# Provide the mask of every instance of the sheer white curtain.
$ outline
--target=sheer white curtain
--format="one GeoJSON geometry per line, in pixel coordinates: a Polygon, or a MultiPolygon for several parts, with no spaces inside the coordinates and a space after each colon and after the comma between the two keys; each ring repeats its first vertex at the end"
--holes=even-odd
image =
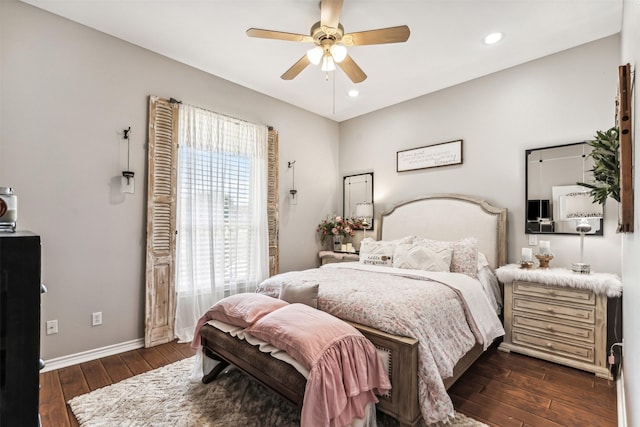
{"type": "Polygon", "coordinates": [[[198,318],[212,305],[223,297],[242,292],[254,291],[259,283],[268,276],[268,236],[267,203],[268,132],[267,127],[246,122],[188,105],[180,105],[178,125],[178,175],[176,309],[175,334],[182,341],[190,341],[198,318]]]}

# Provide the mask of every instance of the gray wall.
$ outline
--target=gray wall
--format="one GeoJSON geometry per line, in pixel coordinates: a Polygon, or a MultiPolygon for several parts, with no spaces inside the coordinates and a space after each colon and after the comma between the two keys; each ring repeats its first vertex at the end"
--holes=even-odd
{"type": "Polygon", "coordinates": [[[144,285],[146,150],[148,95],[172,97],[188,103],[247,120],[274,126],[280,133],[281,267],[282,271],[316,266],[315,226],[327,213],[336,211],[338,172],[338,125],[334,122],[189,67],[104,34],[13,0],[1,0],[0,4],[1,80],[0,186],[13,186],[18,194],[19,229],[29,229],[42,235],[42,279],[50,291],[42,298],[42,330],[46,320],[59,319],[60,334],[42,337],[42,357],[48,359],[143,338],[144,308],[144,285]],[[124,196],[118,192],[118,176],[126,167],[126,144],[121,138],[122,130],[131,125],[131,169],[136,172],[136,193],[124,196]],[[299,203],[292,207],[286,202],[292,179],[286,162],[296,160],[296,186],[299,191],[299,203]],[[104,324],[99,327],[91,327],[91,312],[102,311],[104,324]]]}
{"type": "Polygon", "coordinates": [[[638,235],[640,227],[640,156],[637,151],[640,143],[640,104],[638,92],[638,64],[640,60],[640,1],[625,1],[621,48],[622,54],[622,64],[630,63],[635,76],[635,85],[632,110],[633,114],[632,120],[634,131],[634,187],[635,191],[634,202],[634,227],[635,233],[627,233],[623,239],[623,260],[622,277],[624,285],[623,306],[624,367],[626,404],[628,427],[640,427],[640,335],[638,331],[640,327],[640,311],[637,306],[640,301],[640,240],[638,235]]]}
{"type": "MultiPolygon", "coordinates": [[[[350,174],[364,170],[373,170],[375,186],[375,212],[379,213],[394,203],[423,194],[447,192],[479,196],[509,210],[509,262],[519,261],[521,247],[529,246],[524,230],[525,149],[577,142],[592,138],[596,130],[607,129],[613,125],[614,104],[617,88],[617,69],[620,48],[618,35],[601,40],[531,62],[340,123],[340,170],[342,174],[350,174]],[[452,166],[400,173],[396,172],[396,151],[401,150],[463,138],[463,164],[452,166]]],[[[585,242],[585,262],[590,262],[593,270],[620,273],[621,236],[615,233],[617,222],[617,203],[612,200],[606,205],[604,237],[588,236],[585,242]]],[[[577,236],[546,236],[542,238],[551,241],[551,248],[555,256],[551,266],[567,266],[579,260],[579,241],[577,236]]]]}

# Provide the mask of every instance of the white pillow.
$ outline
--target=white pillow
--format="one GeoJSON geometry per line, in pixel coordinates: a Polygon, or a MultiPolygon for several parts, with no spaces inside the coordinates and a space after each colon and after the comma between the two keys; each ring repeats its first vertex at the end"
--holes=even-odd
{"type": "Polygon", "coordinates": [[[420,270],[438,272],[449,272],[453,249],[445,247],[431,248],[422,245],[414,244],[401,244],[396,247],[393,258],[393,267],[399,268],[420,270]]]}
{"type": "Polygon", "coordinates": [[[478,258],[477,237],[471,237],[455,241],[440,241],[416,237],[414,243],[433,248],[450,248],[453,250],[450,269],[451,272],[462,273],[476,279],[478,273],[477,262],[478,258]]]}
{"type": "Polygon", "coordinates": [[[366,238],[362,240],[360,248],[359,262],[363,264],[376,265],[392,266],[393,255],[398,244],[409,242],[413,238],[409,237],[390,241],[377,241],[371,238],[366,238]]]}

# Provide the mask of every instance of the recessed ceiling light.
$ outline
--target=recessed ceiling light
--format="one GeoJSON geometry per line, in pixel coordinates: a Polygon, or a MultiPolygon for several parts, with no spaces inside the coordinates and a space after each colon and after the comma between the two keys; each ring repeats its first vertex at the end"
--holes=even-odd
{"type": "Polygon", "coordinates": [[[494,44],[500,41],[503,37],[503,33],[499,32],[495,32],[488,35],[484,38],[484,43],[489,45],[494,44]]]}
{"type": "Polygon", "coordinates": [[[352,89],[348,91],[348,96],[351,97],[357,97],[359,95],[359,91],[356,89],[352,89]]]}

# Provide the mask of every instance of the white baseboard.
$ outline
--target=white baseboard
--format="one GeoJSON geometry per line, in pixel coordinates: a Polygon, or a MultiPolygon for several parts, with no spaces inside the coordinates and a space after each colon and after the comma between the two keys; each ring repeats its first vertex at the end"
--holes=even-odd
{"type": "Polygon", "coordinates": [[[626,406],[625,394],[623,369],[621,367],[619,377],[616,382],[617,400],[618,427],[627,427],[626,406]]]}
{"type": "Polygon", "coordinates": [[[45,367],[39,372],[45,372],[62,368],[90,361],[109,356],[144,347],[144,338],[139,338],[139,339],[90,350],[74,354],[51,359],[45,361],[45,367]]]}

